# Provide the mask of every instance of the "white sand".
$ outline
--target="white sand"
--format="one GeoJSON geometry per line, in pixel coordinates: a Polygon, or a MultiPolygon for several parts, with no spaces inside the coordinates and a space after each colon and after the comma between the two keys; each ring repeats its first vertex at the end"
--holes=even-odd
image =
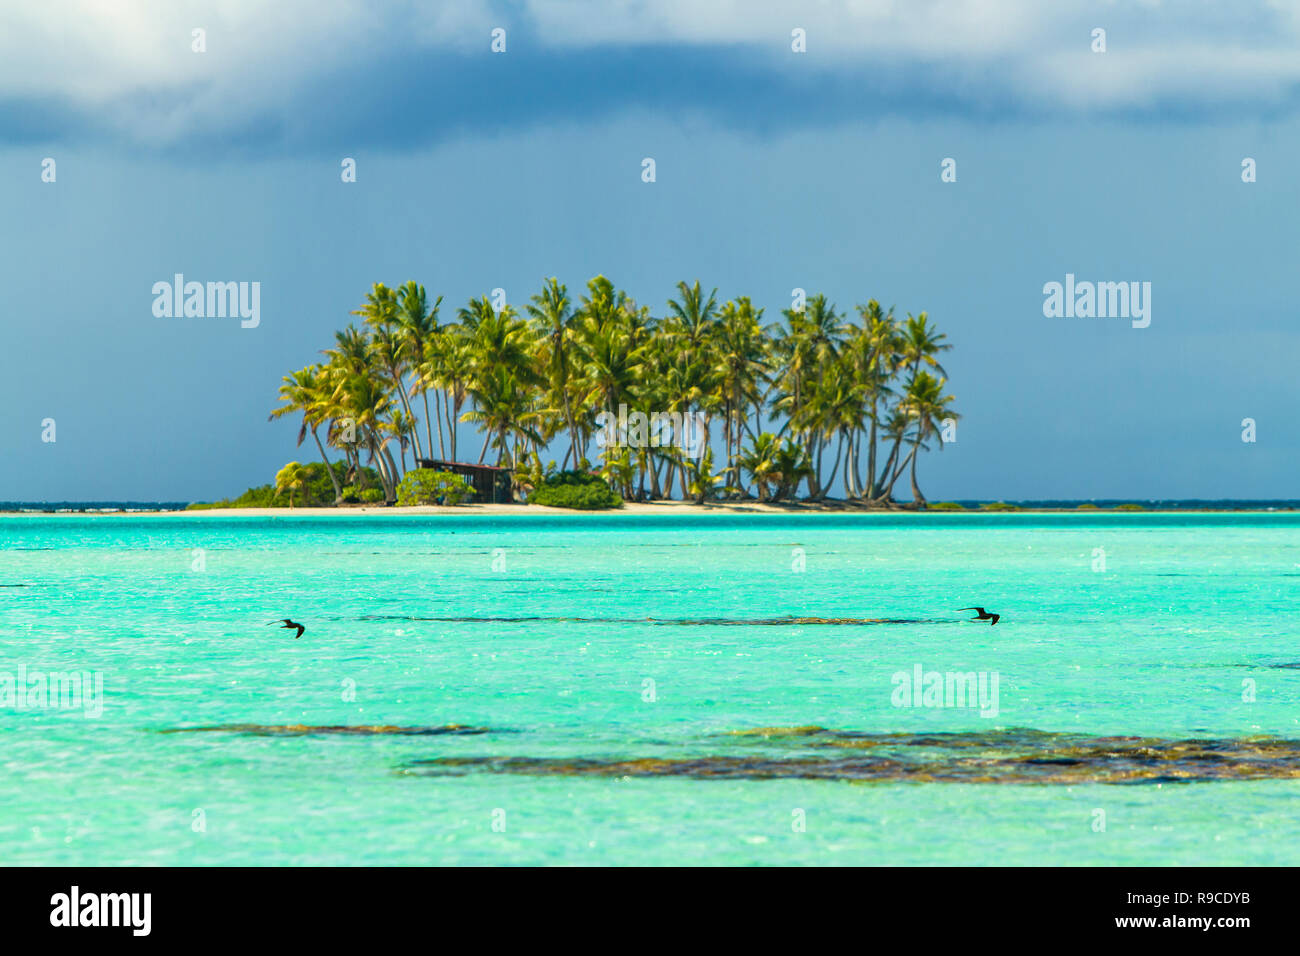
{"type": "Polygon", "coordinates": [[[717,502],[700,505],[678,500],[626,504],[620,509],[588,511],[523,504],[466,504],[455,506],[431,506],[385,507],[374,505],[335,507],[267,508],[231,508],[146,512],[94,512],[108,516],[147,516],[222,517],[334,517],[338,518],[425,515],[492,516],[515,515],[607,515],[646,514],[658,515],[739,514],[775,515],[810,513],[881,511],[841,502],[762,504],[755,502],[717,502]]]}

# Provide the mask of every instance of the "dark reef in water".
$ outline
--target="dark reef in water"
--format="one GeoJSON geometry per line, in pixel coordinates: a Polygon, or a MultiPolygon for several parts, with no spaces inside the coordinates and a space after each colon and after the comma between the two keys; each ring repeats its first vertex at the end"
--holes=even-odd
{"type": "Polygon", "coordinates": [[[588,623],[619,624],[644,624],[658,626],[777,626],[800,625],[861,625],[884,624],[945,624],[962,623],[962,619],[942,619],[936,620],[888,618],[829,618],[806,616],[801,617],[789,616],[749,619],[722,618],[607,618],[530,616],[520,617],[421,617],[402,615],[366,615],[357,619],[362,621],[383,620],[396,620],[453,623],[588,623]]]}
{"type": "Polygon", "coordinates": [[[726,753],[692,758],[638,757],[622,759],[511,757],[445,757],[413,761],[403,770],[414,775],[456,776],[477,773],[621,778],[652,777],[746,780],[785,779],[950,783],[1079,784],[1127,784],[1300,778],[1300,741],[1268,737],[1181,740],[1149,737],[1100,737],[1029,730],[924,734],[835,731],[817,727],[751,729],[727,736],[726,753]]]}
{"type": "Polygon", "coordinates": [[[342,735],[357,736],[391,735],[395,736],[460,735],[482,734],[493,732],[486,728],[454,724],[439,726],[349,725],[273,725],[251,724],[228,724],[222,725],[162,729],[160,733],[189,733],[216,732],[239,733],[260,736],[342,735]]]}
{"type": "MultiPolygon", "coordinates": [[[[1300,740],[1266,737],[1176,739],[1134,736],[1097,736],[1018,729],[947,733],[881,733],[833,730],[817,726],[755,728],[704,737],[715,752],[702,756],[641,755],[621,757],[450,756],[413,760],[399,768],[403,774],[446,777],[482,773],[545,776],[617,778],[672,777],[702,780],[756,780],[789,779],[865,782],[1040,784],[1057,785],[1171,783],[1237,780],[1300,779],[1300,740]]],[[[160,733],[228,733],[267,737],[342,736],[422,736],[477,735],[501,732],[491,728],[456,724],[433,726],[360,725],[272,725],[244,723],[162,729],[160,733]]]]}

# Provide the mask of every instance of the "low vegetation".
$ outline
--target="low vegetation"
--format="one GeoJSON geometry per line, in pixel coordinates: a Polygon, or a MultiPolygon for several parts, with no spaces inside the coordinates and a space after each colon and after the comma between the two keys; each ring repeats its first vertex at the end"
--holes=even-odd
{"type": "Polygon", "coordinates": [[[332,479],[323,463],[316,462],[303,465],[292,461],[278,472],[275,482],[251,488],[236,498],[188,505],[188,510],[204,510],[224,508],[322,507],[338,503],[349,504],[382,502],[384,498],[377,471],[367,466],[355,472],[342,462],[334,462],[332,479]],[[339,490],[336,496],[336,482],[339,490]]]}
{"type": "Polygon", "coordinates": [[[423,468],[418,468],[406,472],[398,486],[396,503],[400,506],[425,505],[458,505],[472,497],[473,490],[463,477],[450,472],[423,468]]]}
{"type": "Polygon", "coordinates": [[[609,486],[606,481],[597,475],[576,471],[564,471],[549,476],[534,488],[529,499],[532,503],[545,506],[583,510],[602,510],[622,507],[622,497],[609,486]]]}

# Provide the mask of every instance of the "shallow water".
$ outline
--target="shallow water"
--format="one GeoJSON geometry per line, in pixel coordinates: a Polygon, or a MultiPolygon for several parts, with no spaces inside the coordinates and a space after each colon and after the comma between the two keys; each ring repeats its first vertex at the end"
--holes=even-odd
{"type": "Polygon", "coordinates": [[[1292,619],[1300,567],[1300,515],[1284,514],[635,516],[280,519],[44,516],[0,518],[0,586],[0,615],[0,672],[84,671],[103,675],[102,709],[0,706],[8,787],[0,808],[0,842],[8,864],[822,863],[977,864],[1293,864],[1300,862],[1300,643],[1292,619]],[[985,703],[946,695],[901,694],[919,672],[984,675],[985,703]],[[964,621],[976,603],[1004,615],[996,627],[964,621]],[[265,623],[285,616],[308,626],[302,639],[265,623]]]}

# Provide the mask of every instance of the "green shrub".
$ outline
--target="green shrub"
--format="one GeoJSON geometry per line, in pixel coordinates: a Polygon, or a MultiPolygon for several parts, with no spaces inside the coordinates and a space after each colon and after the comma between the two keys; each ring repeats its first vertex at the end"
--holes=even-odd
{"type": "MultiPolygon", "coordinates": [[[[296,506],[320,507],[333,505],[335,501],[334,488],[323,461],[302,466],[303,488],[293,494],[296,506]]],[[[205,510],[217,508],[288,508],[288,497],[283,494],[277,495],[274,483],[248,489],[236,499],[225,499],[208,503],[191,503],[186,510],[205,510]]],[[[369,487],[361,490],[358,485],[344,485],[348,469],[344,461],[336,461],[331,464],[340,484],[344,501],[355,503],[359,501],[382,501],[383,495],[378,473],[374,468],[366,467],[361,468],[369,487]]]]}
{"type": "Polygon", "coordinates": [[[472,496],[473,490],[463,477],[450,472],[419,468],[407,472],[397,488],[397,502],[398,506],[419,505],[457,505],[472,496]]]}
{"type": "Polygon", "coordinates": [[[276,490],[274,484],[266,484],[261,486],[250,488],[230,503],[230,507],[241,508],[287,507],[287,501],[281,502],[276,500],[276,490]]]}
{"type": "Polygon", "coordinates": [[[1076,510],[1099,510],[1097,505],[1089,502],[1085,502],[1078,505],[1076,510]]]}
{"type": "Polygon", "coordinates": [[[997,502],[987,503],[981,506],[981,510],[998,512],[1021,511],[1020,506],[999,501],[997,502]]]}
{"type": "Polygon", "coordinates": [[[547,477],[539,486],[535,487],[529,498],[531,503],[547,506],[583,510],[602,510],[622,507],[622,498],[599,476],[579,471],[563,471],[547,477]]]}
{"type": "Polygon", "coordinates": [[[955,502],[940,502],[927,504],[927,510],[936,511],[966,511],[965,507],[959,503],[955,502]]]}
{"type": "Polygon", "coordinates": [[[1142,505],[1134,503],[1128,503],[1124,504],[1118,505],[1112,510],[1119,511],[1144,511],[1145,509],[1142,505]]]}
{"type": "MultiPolygon", "coordinates": [[[[302,503],[311,506],[329,506],[335,504],[335,495],[334,488],[324,464],[320,462],[312,462],[304,466],[306,481],[306,487],[302,497],[302,503]]],[[[334,461],[332,467],[340,487],[344,490],[344,500],[347,500],[345,484],[348,470],[346,463],[342,461],[334,461]]],[[[363,466],[367,487],[377,489],[381,487],[378,472],[373,468],[363,466]]]]}

